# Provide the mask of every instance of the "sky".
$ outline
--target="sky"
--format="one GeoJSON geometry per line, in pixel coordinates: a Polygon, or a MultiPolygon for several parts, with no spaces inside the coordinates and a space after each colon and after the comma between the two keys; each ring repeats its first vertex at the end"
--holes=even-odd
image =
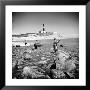
{"type": "Polygon", "coordinates": [[[19,34],[32,33],[36,33],[40,30],[42,30],[43,25],[41,24],[45,24],[45,30],[49,32],[56,32],[60,34],[62,35],[60,36],[71,37],[78,37],[79,35],[79,13],[77,12],[13,12],[12,15],[12,34],[19,34]]]}

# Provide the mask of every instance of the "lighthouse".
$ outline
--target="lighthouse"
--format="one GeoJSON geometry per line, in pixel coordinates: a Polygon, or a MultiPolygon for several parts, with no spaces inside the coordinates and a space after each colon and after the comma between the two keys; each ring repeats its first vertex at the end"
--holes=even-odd
{"type": "Polygon", "coordinates": [[[44,24],[43,23],[43,33],[45,30],[44,24]]]}
{"type": "Polygon", "coordinates": [[[43,26],[41,31],[38,32],[43,34],[46,33],[45,28],[45,24],[41,25],[43,26]]]}
{"type": "Polygon", "coordinates": [[[43,33],[46,33],[45,29],[45,25],[43,23],[43,33]]]}

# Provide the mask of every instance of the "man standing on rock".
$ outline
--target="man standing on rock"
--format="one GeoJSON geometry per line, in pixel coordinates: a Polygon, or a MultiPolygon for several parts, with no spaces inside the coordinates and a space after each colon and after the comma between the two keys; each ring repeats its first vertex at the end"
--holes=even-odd
{"type": "Polygon", "coordinates": [[[34,49],[39,49],[37,48],[42,46],[38,40],[36,40],[36,42],[34,44],[34,49]]]}
{"type": "Polygon", "coordinates": [[[37,43],[39,41],[35,40],[37,41],[34,43],[34,49],[37,49],[38,48],[37,43]]]}
{"type": "Polygon", "coordinates": [[[54,52],[56,53],[58,50],[58,44],[60,40],[57,41],[56,38],[54,38],[53,47],[54,52]]]}

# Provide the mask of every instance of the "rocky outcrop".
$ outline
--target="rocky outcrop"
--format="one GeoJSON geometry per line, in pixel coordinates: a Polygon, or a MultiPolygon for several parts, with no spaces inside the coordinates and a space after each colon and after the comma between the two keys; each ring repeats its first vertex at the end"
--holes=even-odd
{"type": "Polygon", "coordinates": [[[13,70],[13,78],[21,79],[19,78],[28,79],[60,79],[75,78],[79,78],[76,76],[78,75],[79,71],[78,73],[79,66],[78,68],[79,61],[78,63],[77,58],[71,56],[71,59],[69,53],[66,52],[61,50],[58,50],[58,53],[54,53],[52,49],[47,50],[49,51],[44,51],[47,49],[43,49],[31,50],[30,47],[22,48],[23,47],[16,48],[18,47],[13,47],[13,60],[12,64],[13,70]],[[18,66],[17,67],[17,68],[14,67],[18,66]],[[15,49],[15,53],[14,51],[15,49]],[[77,75],[75,74],[77,73],[77,75]]]}

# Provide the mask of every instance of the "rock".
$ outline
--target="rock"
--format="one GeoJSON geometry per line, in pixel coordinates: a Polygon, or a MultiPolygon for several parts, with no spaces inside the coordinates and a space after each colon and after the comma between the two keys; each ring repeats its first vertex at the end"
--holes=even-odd
{"type": "Polygon", "coordinates": [[[35,56],[40,56],[38,54],[35,56]]]}
{"type": "Polygon", "coordinates": [[[53,76],[53,78],[60,79],[64,78],[63,79],[65,78],[65,73],[64,75],[63,71],[54,69],[52,70],[53,76]]]}
{"type": "Polygon", "coordinates": [[[46,61],[49,61],[51,59],[49,58],[48,57],[46,61]]]}
{"type": "Polygon", "coordinates": [[[74,61],[70,60],[66,62],[65,65],[66,72],[70,72],[70,71],[75,69],[76,68],[75,63],[74,61]]]}
{"type": "Polygon", "coordinates": [[[12,68],[14,68],[17,63],[17,61],[15,59],[12,63],[12,68]]]}
{"type": "Polygon", "coordinates": [[[44,73],[39,72],[37,66],[30,66],[32,67],[27,66],[23,68],[23,74],[25,77],[29,77],[28,76],[34,79],[35,78],[39,78],[44,76],[46,76],[42,74],[44,73]]]}
{"type": "Polygon", "coordinates": [[[18,59],[18,65],[23,64],[23,60],[22,59],[18,59]]]}
{"type": "Polygon", "coordinates": [[[23,74],[25,75],[29,75],[31,71],[30,67],[27,66],[23,68],[23,74]]]}
{"type": "Polygon", "coordinates": [[[53,51],[53,48],[50,48],[50,51],[53,51]]]}
{"type": "Polygon", "coordinates": [[[46,58],[45,57],[41,57],[41,60],[45,60],[46,58]]]}
{"type": "Polygon", "coordinates": [[[56,69],[59,70],[63,70],[65,68],[65,64],[63,63],[56,63],[56,69]]]}
{"type": "Polygon", "coordinates": [[[45,61],[40,61],[37,63],[42,64],[46,64],[48,62],[44,60],[45,61]]]}
{"type": "Polygon", "coordinates": [[[59,50],[58,57],[60,59],[64,59],[64,60],[68,58],[69,58],[69,53],[64,52],[66,51],[59,50]]]}
{"type": "Polygon", "coordinates": [[[32,58],[32,57],[29,52],[24,52],[23,57],[24,55],[24,60],[28,59],[28,60],[32,58]]]}

